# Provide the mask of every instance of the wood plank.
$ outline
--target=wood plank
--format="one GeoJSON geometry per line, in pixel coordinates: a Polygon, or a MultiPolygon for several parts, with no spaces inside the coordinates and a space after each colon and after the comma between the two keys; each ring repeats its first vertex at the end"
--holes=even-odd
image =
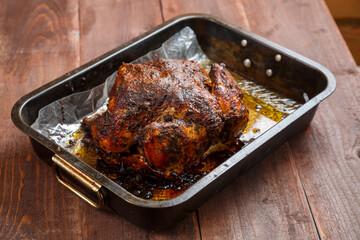
{"type": "Polygon", "coordinates": [[[204,239],[317,239],[318,237],[311,216],[296,169],[292,159],[290,157],[288,144],[285,144],[245,174],[241,176],[231,185],[202,207],[199,210],[201,233],[204,239]]]}
{"type": "Polygon", "coordinates": [[[261,1],[254,3],[244,0],[244,6],[249,17],[249,21],[252,31],[258,34],[293,50],[325,65],[333,70],[349,68],[353,70],[356,66],[351,54],[333,20],[325,4],[322,0],[314,2],[309,1],[293,2],[286,2],[282,4],[280,0],[278,2],[268,3],[261,1]],[[269,10],[259,16],[258,17],[257,8],[265,8],[269,10]],[[337,47],[341,47],[341,54],[339,57],[339,51],[329,51],[329,49],[333,49],[337,47]],[[315,14],[313,9],[320,11],[324,14],[315,14]],[[330,57],[334,58],[330,63],[328,59],[330,57]],[[291,10],[292,7],[297,10],[291,10]]]}
{"type": "MultiPolygon", "coordinates": [[[[219,194],[199,209],[199,216],[202,239],[252,239],[256,238],[265,239],[314,239],[318,238],[317,232],[310,213],[297,171],[291,156],[288,145],[284,145],[244,175],[240,177],[224,191],[219,194]]],[[[239,1],[214,2],[204,1],[162,1],[165,20],[180,14],[194,12],[208,13],[250,30],[254,28],[249,22],[253,19],[247,15],[246,7],[239,1]]]]}
{"type": "Polygon", "coordinates": [[[196,214],[190,215],[176,226],[164,231],[158,232],[154,232],[143,229],[128,221],[109,209],[101,210],[95,209],[89,206],[83,206],[82,220],[83,236],[84,239],[150,239],[200,239],[198,224],[196,214]]]}
{"type": "Polygon", "coordinates": [[[271,39],[319,62],[331,70],[337,79],[337,89],[334,94],[320,105],[313,121],[306,131],[290,141],[291,150],[311,207],[321,238],[340,239],[358,239],[360,235],[360,183],[359,179],[360,163],[359,151],[360,147],[360,122],[359,107],[360,94],[358,90],[360,86],[359,79],[360,75],[355,63],[325,5],[323,1],[289,1],[276,4],[265,1],[257,1],[245,0],[244,4],[252,28],[259,34],[271,39]],[[271,10],[258,15],[258,8],[271,10]],[[260,26],[261,21],[267,23],[260,26]]]}
{"type": "Polygon", "coordinates": [[[25,94],[79,65],[78,7],[77,0],[57,1],[30,0],[21,2],[3,1],[0,5],[0,82],[1,119],[0,132],[2,143],[0,154],[0,239],[72,239],[81,237],[80,208],[82,202],[58,185],[50,168],[36,156],[30,144],[28,137],[15,128],[10,119],[10,112],[14,103],[25,94]]]}
{"type": "Polygon", "coordinates": [[[356,0],[345,0],[347,1],[339,0],[325,0],[326,3],[332,15],[336,22],[338,27],[352,54],[358,65],[360,65],[360,1],[356,0]]]}
{"type": "MultiPolygon", "coordinates": [[[[113,0],[101,1],[93,1],[86,0],[80,1],[81,37],[81,62],[84,63],[99,55],[116,47],[121,44],[162,23],[160,4],[158,0],[117,1],[113,0]]],[[[142,239],[146,238],[155,239],[199,239],[198,225],[195,213],[189,216],[176,227],[164,232],[158,233],[153,233],[140,228],[114,213],[110,211],[99,211],[88,206],[84,205],[82,214],[84,234],[84,239],[113,239],[121,236],[127,239],[142,239]]]]}
{"type": "Polygon", "coordinates": [[[355,60],[358,66],[360,65],[360,18],[356,18],[358,19],[335,19],[338,27],[351,52],[351,53],[355,60]]]}
{"type": "Polygon", "coordinates": [[[137,0],[133,1],[129,0],[122,1],[114,0],[108,0],[104,1],[80,1],[80,19],[81,23],[80,27],[81,33],[81,50],[81,63],[85,63],[100,55],[141,34],[162,23],[161,11],[159,1],[155,0],[148,1],[144,0],[137,0]]]}
{"type": "MultiPolygon", "coordinates": [[[[307,130],[274,153],[199,210],[200,223],[203,239],[216,237],[243,238],[292,238],[316,238],[316,232],[309,218],[309,213],[300,190],[300,182],[295,172],[298,167],[321,237],[338,239],[347,238],[356,239],[359,235],[359,173],[360,126],[358,106],[359,100],[359,74],[352,58],[329,15],[323,2],[307,1],[250,1],[229,1],[225,3],[198,1],[186,2],[162,1],[165,18],[186,12],[202,12],[211,13],[251,30],[314,59],[330,68],[338,78],[338,89],[333,96],[321,104],[313,122],[307,130]]],[[[36,157],[26,136],[15,129],[10,120],[10,110],[15,101],[27,92],[76,67],[80,64],[79,53],[78,1],[51,1],[21,1],[21,8],[15,2],[9,1],[0,5],[0,77],[0,100],[3,100],[0,130],[2,134],[3,143],[0,154],[0,239],[60,239],[133,237],[138,238],[198,238],[196,215],[192,215],[175,228],[163,233],[151,233],[138,228],[111,212],[92,209],[56,182],[49,167],[36,157]]],[[[129,29],[125,33],[115,32],[116,36],[123,39],[113,43],[108,35],[103,40],[108,42],[102,45],[93,29],[112,24],[111,18],[101,23],[101,18],[110,10],[97,14],[96,4],[94,23],[81,25],[88,34],[79,34],[90,38],[80,43],[95,49],[89,52],[82,46],[81,62],[86,61],[133,37],[129,29]]],[[[158,24],[159,15],[145,17],[138,23],[133,13],[146,8],[151,16],[156,11],[157,1],[137,5],[133,8],[128,8],[129,3],[122,1],[132,17],[121,20],[130,22],[140,32],[158,24]]],[[[114,2],[112,9],[122,13],[124,6],[114,2]]],[[[81,21],[92,18],[88,16],[81,21]]]]}
{"type": "Polygon", "coordinates": [[[326,3],[332,14],[334,18],[360,18],[360,1],[356,0],[325,0],[326,3]]]}
{"type": "Polygon", "coordinates": [[[182,14],[193,13],[195,12],[200,13],[208,14],[222,18],[227,20],[245,29],[249,29],[249,23],[242,2],[237,0],[215,1],[207,1],[201,0],[193,1],[187,0],[183,1],[175,0],[177,1],[169,0],[162,0],[163,13],[165,20],[175,17],[182,14]]]}

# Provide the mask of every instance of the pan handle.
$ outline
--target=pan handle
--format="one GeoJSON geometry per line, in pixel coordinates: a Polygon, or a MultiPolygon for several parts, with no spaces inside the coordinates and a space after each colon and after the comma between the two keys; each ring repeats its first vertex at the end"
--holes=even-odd
{"type": "Polygon", "coordinates": [[[103,195],[100,190],[101,185],[88,176],[83,173],[56,154],[52,157],[53,165],[53,171],[58,181],[64,186],[70,190],[82,199],[92,206],[96,208],[100,208],[104,206],[104,199],[103,195]],[[87,189],[92,191],[96,194],[98,201],[96,202],[92,200],[73,186],[69,183],[64,180],[60,175],[58,167],[59,167],[66,172],[75,179],[87,189]]]}

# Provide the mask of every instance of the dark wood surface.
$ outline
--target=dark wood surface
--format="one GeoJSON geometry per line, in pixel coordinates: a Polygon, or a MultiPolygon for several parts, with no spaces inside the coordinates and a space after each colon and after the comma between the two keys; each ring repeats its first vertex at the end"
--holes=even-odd
{"type": "Polygon", "coordinates": [[[360,74],[323,0],[266,1],[240,0],[215,1],[151,0],[108,0],[104,1],[86,0],[49,1],[41,0],[8,1],[0,3],[0,98],[2,105],[1,123],[0,127],[2,142],[0,153],[0,239],[219,239],[360,239],[360,117],[359,100],[360,74]],[[258,34],[319,62],[330,69],[336,77],[338,85],[335,93],[320,105],[313,121],[306,130],[286,143],[245,174],[239,177],[229,186],[176,226],[164,232],[156,233],[141,229],[109,210],[95,210],[59,184],[55,179],[50,168],[36,156],[26,135],[15,128],[10,119],[10,112],[13,105],[21,96],[163,22],[175,16],[189,12],[207,13],[221,18],[258,34]]]}
{"type": "Polygon", "coordinates": [[[336,22],[338,27],[348,46],[354,58],[358,65],[360,65],[360,1],[356,0],[349,0],[345,1],[339,0],[325,0],[330,11],[336,22]]]}

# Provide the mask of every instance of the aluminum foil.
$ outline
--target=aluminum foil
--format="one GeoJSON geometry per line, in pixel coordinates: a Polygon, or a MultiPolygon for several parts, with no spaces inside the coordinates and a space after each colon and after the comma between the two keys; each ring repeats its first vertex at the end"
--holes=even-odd
{"type": "MultiPolygon", "coordinates": [[[[106,110],[107,106],[108,96],[117,76],[117,72],[114,73],[108,77],[104,83],[90,90],[70,95],[54,102],[42,108],[39,112],[38,117],[32,126],[36,130],[59,145],[66,148],[74,137],[74,133],[78,131],[84,117],[91,117],[91,115],[96,115],[106,110]]],[[[186,27],[180,31],[163,43],[161,47],[133,61],[132,63],[142,63],[156,60],[160,58],[166,58],[170,59],[174,58],[192,60],[202,65],[209,72],[211,62],[202,50],[198,42],[195,34],[191,28],[186,27]]],[[[260,85],[237,76],[236,79],[244,92],[270,105],[279,111],[287,115],[296,110],[301,104],[272,92],[260,85]]],[[[277,123],[263,117],[264,121],[258,121],[257,125],[262,125],[261,131],[254,135],[250,130],[241,137],[248,139],[256,137],[277,123]]]]}
{"type": "MultiPolygon", "coordinates": [[[[42,108],[39,112],[38,117],[31,127],[61,146],[66,147],[72,134],[77,131],[83,118],[90,115],[94,115],[106,110],[108,97],[111,89],[115,81],[117,73],[115,72],[108,77],[104,83],[92,89],[82,92],[73,94],[58,100],[42,108]]],[[[133,63],[142,63],[156,60],[160,58],[174,58],[192,60],[198,63],[206,63],[210,61],[202,50],[193,31],[190,27],[186,27],[180,31],[163,43],[161,47],[148,53],[132,62],[133,63]]]]}

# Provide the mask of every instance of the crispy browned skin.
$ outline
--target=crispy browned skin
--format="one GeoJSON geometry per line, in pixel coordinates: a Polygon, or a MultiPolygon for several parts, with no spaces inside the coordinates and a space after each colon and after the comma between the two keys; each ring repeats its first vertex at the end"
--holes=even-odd
{"type": "Polygon", "coordinates": [[[248,121],[248,111],[243,104],[242,100],[243,96],[242,92],[238,87],[232,75],[228,72],[223,64],[212,64],[212,66],[209,75],[212,81],[212,88],[211,92],[215,95],[219,105],[219,109],[222,110],[220,114],[224,122],[223,130],[221,134],[221,138],[225,141],[227,140],[232,141],[231,133],[236,135],[233,137],[238,137],[246,126],[248,121]]]}
{"type": "Polygon", "coordinates": [[[233,141],[246,125],[248,117],[248,112],[241,102],[242,94],[229,72],[222,66],[214,63],[210,72],[211,81],[202,67],[191,61],[172,59],[159,59],[159,60],[142,64],[124,64],[119,68],[117,78],[110,94],[108,108],[106,112],[93,119],[84,119],[84,126],[90,133],[95,145],[108,152],[117,153],[129,152],[130,147],[136,146],[140,153],[132,156],[127,154],[120,161],[127,165],[136,169],[148,168],[161,173],[167,177],[172,172],[180,174],[187,167],[199,162],[212,143],[220,141],[233,141]]]}

